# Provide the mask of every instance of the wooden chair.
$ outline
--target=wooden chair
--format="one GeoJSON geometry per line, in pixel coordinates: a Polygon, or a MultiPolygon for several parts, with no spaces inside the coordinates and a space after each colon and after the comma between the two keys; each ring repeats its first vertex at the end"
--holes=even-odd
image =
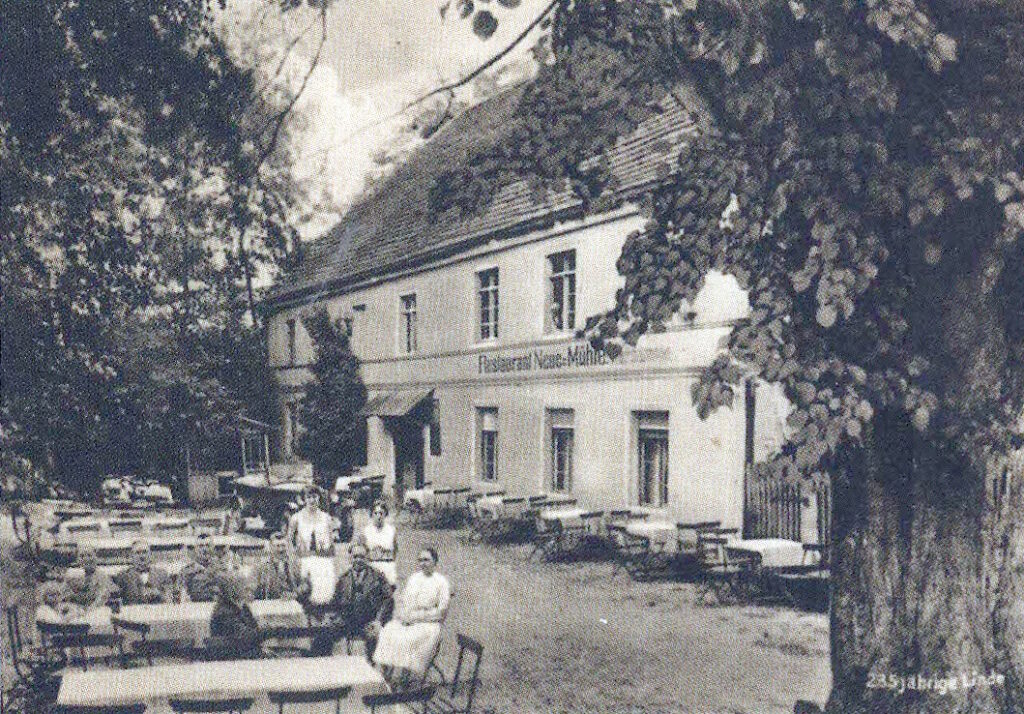
{"type": "Polygon", "coordinates": [[[410,689],[405,689],[394,692],[370,694],[362,696],[363,705],[371,709],[371,714],[376,714],[377,709],[381,707],[388,707],[409,706],[417,704],[426,707],[428,702],[433,698],[438,687],[434,683],[410,689]]]}
{"type": "Polygon", "coordinates": [[[346,686],[331,689],[310,691],[306,690],[272,690],[267,692],[268,699],[273,704],[277,704],[279,714],[283,714],[285,704],[317,704],[335,701],[335,714],[341,714],[341,702],[349,696],[351,688],[346,686]]]}
{"type": "Polygon", "coordinates": [[[456,666],[448,684],[430,700],[424,704],[423,714],[471,714],[475,694],[479,684],[479,672],[482,659],[483,645],[477,641],[458,632],[457,637],[459,652],[456,666]],[[472,670],[468,670],[470,657],[473,657],[472,670]],[[464,664],[469,672],[465,677],[464,664]]]}
{"type": "Polygon", "coordinates": [[[729,604],[748,599],[756,593],[756,578],[759,558],[753,554],[729,552],[727,535],[714,534],[703,539],[706,546],[714,547],[720,555],[719,559],[705,561],[705,566],[702,572],[703,580],[696,593],[695,601],[705,603],[707,595],[713,592],[719,604],[729,604]]]}
{"type": "Polygon", "coordinates": [[[20,609],[15,605],[6,608],[6,614],[8,637],[8,643],[10,647],[11,660],[16,672],[20,678],[30,681],[35,680],[41,674],[57,671],[62,665],[61,659],[52,657],[45,648],[35,646],[21,635],[20,609]]]}
{"type": "Polygon", "coordinates": [[[536,527],[533,540],[534,547],[527,557],[529,561],[535,554],[539,553],[547,560],[551,560],[560,549],[563,529],[562,521],[556,519],[552,520],[537,517],[536,522],[536,527]]]}
{"type": "Polygon", "coordinates": [[[169,705],[176,714],[242,714],[252,708],[255,699],[249,698],[201,699],[169,699],[169,705]]]}
{"type": "Polygon", "coordinates": [[[124,620],[115,615],[111,618],[116,632],[120,633],[123,637],[125,633],[132,633],[138,637],[132,640],[124,639],[128,646],[123,649],[123,659],[126,664],[135,658],[144,658],[149,666],[153,665],[155,657],[174,657],[186,659],[190,661],[194,660],[196,654],[193,640],[187,638],[155,640],[150,638],[151,629],[149,624],[129,621],[124,620]]]}
{"type": "Polygon", "coordinates": [[[41,635],[43,649],[49,657],[61,661],[67,661],[67,652],[78,653],[78,659],[70,658],[72,664],[78,663],[84,671],[88,669],[89,659],[86,653],[87,649],[101,648],[107,651],[103,657],[106,664],[110,664],[111,655],[117,654],[123,660],[124,656],[123,637],[117,633],[89,633],[90,625],[86,623],[55,623],[39,622],[37,626],[41,635]]]}
{"type": "Polygon", "coordinates": [[[64,705],[54,707],[51,711],[55,714],[143,714],[146,710],[148,706],[144,703],[138,703],[134,704],[110,705],[64,705]]]}

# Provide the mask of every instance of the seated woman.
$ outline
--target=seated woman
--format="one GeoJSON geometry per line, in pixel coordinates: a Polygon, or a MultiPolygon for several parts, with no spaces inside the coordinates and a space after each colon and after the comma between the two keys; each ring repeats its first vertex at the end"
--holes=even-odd
{"type": "Polygon", "coordinates": [[[438,557],[434,548],[424,548],[418,555],[419,571],[410,576],[400,597],[393,619],[382,628],[372,661],[382,667],[394,686],[402,686],[410,683],[412,675],[422,675],[427,669],[435,654],[440,641],[440,627],[446,616],[450,598],[450,588],[448,580],[436,570],[438,557]]]}
{"type": "Polygon", "coordinates": [[[384,500],[375,502],[372,511],[371,519],[361,531],[358,540],[367,548],[369,564],[384,576],[392,587],[397,586],[397,573],[395,561],[397,553],[396,529],[391,523],[387,522],[388,508],[384,500]]]}
{"type": "Polygon", "coordinates": [[[318,489],[311,487],[304,492],[305,505],[289,519],[286,538],[293,557],[298,563],[299,577],[307,583],[306,601],[314,608],[323,608],[330,600],[333,595],[337,578],[337,573],[333,556],[332,520],[330,515],[321,508],[321,498],[318,489]]]}
{"type": "Polygon", "coordinates": [[[216,641],[211,643],[209,654],[212,659],[241,659],[256,658],[262,655],[261,640],[256,621],[248,605],[249,599],[249,584],[242,574],[223,572],[218,576],[218,593],[215,607],[211,617],[210,626],[211,637],[216,641]]]}

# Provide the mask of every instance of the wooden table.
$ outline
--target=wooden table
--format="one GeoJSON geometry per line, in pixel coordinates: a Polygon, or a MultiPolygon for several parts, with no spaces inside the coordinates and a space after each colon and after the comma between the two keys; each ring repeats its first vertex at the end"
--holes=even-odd
{"type": "MultiPolygon", "coordinates": [[[[64,547],[90,548],[99,552],[130,551],[134,542],[141,539],[148,543],[152,551],[183,549],[196,546],[199,540],[197,535],[190,533],[172,533],[147,536],[137,534],[104,535],[86,534],[56,540],[54,545],[59,548],[64,547]]],[[[235,533],[227,535],[211,535],[207,541],[211,547],[217,548],[242,549],[257,549],[265,546],[266,541],[249,535],[235,533]]]]}
{"type": "Polygon", "coordinates": [[[571,508],[555,508],[542,510],[539,515],[542,520],[551,521],[560,521],[564,524],[570,522],[579,521],[582,515],[587,512],[584,508],[573,507],[571,508]]]}
{"type": "MultiPolygon", "coordinates": [[[[150,629],[149,640],[191,640],[197,644],[209,637],[210,620],[215,606],[215,602],[189,602],[136,605],[126,605],[115,615],[107,608],[96,608],[87,612],[83,620],[91,625],[90,633],[113,632],[117,622],[123,622],[148,625],[150,629]]],[[[303,626],[309,623],[300,603],[293,600],[257,600],[248,604],[259,627],[264,628],[279,626],[303,626]]]]}
{"type": "Polygon", "coordinates": [[[629,522],[624,526],[624,530],[631,535],[646,538],[653,544],[657,544],[662,548],[676,542],[677,528],[675,524],[667,521],[642,521],[638,520],[629,522]]]}
{"type": "MultiPolygon", "coordinates": [[[[775,538],[765,539],[735,540],[726,545],[727,552],[731,551],[753,555],[758,558],[760,566],[766,568],[786,568],[800,566],[806,564],[813,564],[814,560],[809,563],[805,560],[805,554],[802,542],[775,538]]],[[[809,557],[817,557],[817,553],[812,553],[809,557]]]]}
{"type": "Polygon", "coordinates": [[[148,666],[133,669],[76,671],[65,673],[57,698],[57,706],[106,706],[158,701],[174,698],[252,697],[276,689],[320,691],[349,686],[371,692],[387,691],[384,679],[362,656],[331,656],[227,661],[148,666]]]}

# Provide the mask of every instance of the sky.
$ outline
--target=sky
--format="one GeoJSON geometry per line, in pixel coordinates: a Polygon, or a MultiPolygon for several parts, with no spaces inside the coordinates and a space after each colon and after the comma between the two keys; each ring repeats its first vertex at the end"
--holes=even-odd
{"type": "MultiPolygon", "coordinates": [[[[366,178],[383,170],[374,157],[414,146],[418,139],[406,129],[416,112],[384,121],[407,103],[430,90],[460,78],[506,47],[546,7],[548,0],[525,0],[513,11],[493,1],[486,5],[499,19],[499,30],[485,42],[472,33],[469,22],[451,10],[443,20],[439,12],[440,0],[334,0],[328,11],[328,32],[321,59],[310,76],[296,107],[300,124],[292,147],[296,155],[295,175],[320,208],[300,221],[304,238],[316,237],[330,226],[365,186],[366,178]]],[[[273,0],[232,0],[222,20],[229,42],[255,61],[264,74],[297,89],[308,70],[320,38],[317,10],[303,8],[282,14],[273,0]]],[[[501,63],[503,83],[526,77],[534,70],[526,42],[501,63]]],[[[461,91],[459,99],[472,101],[479,96],[471,88],[461,91]]]]}

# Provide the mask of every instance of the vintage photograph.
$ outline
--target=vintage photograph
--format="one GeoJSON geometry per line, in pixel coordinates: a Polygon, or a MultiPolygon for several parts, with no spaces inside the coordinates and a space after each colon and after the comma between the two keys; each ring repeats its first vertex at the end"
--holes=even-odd
{"type": "Polygon", "coordinates": [[[1011,0],[0,0],[0,714],[1012,714],[1024,711],[1024,4],[1011,0]]]}

